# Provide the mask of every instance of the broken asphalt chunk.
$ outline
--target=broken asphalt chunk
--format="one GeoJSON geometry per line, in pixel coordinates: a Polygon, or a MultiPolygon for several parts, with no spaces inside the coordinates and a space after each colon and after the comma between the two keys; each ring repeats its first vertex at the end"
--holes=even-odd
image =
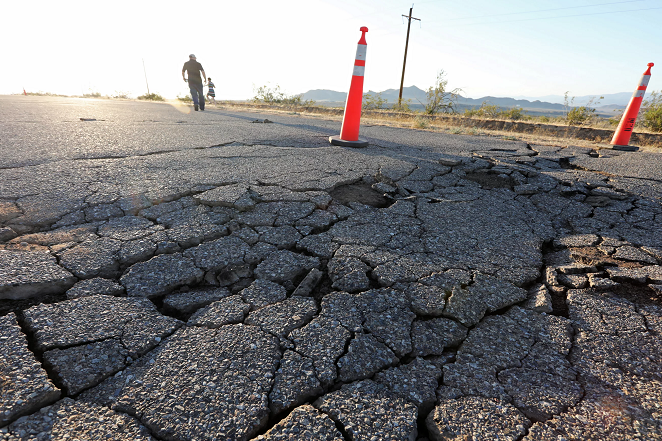
{"type": "Polygon", "coordinates": [[[60,390],[55,387],[33,354],[28,348],[28,342],[21,330],[13,312],[0,318],[0,351],[2,355],[0,359],[0,410],[0,427],[19,417],[36,411],[40,408],[57,400],[60,396],[60,390]]]}
{"type": "Polygon", "coordinates": [[[344,439],[336,427],[334,422],[326,415],[318,411],[313,407],[309,405],[304,405],[293,410],[288,417],[277,424],[265,434],[258,437],[255,441],[286,441],[295,439],[302,441],[343,441],[344,439]]]}
{"type": "Polygon", "coordinates": [[[128,295],[134,297],[155,297],[160,295],[167,294],[184,285],[193,285],[198,283],[202,280],[204,272],[194,265],[193,261],[179,253],[174,254],[165,254],[154,257],[147,261],[134,264],[120,279],[121,284],[125,287],[128,295]]]}
{"type": "Polygon", "coordinates": [[[323,391],[315,373],[312,359],[303,356],[291,350],[286,350],[281,361],[275,376],[275,380],[273,388],[269,395],[270,403],[270,407],[273,413],[277,414],[284,410],[295,406],[301,404],[311,397],[318,395],[323,391]]]}
{"type": "Polygon", "coordinates": [[[477,397],[465,397],[456,399],[441,400],[438,406],[427,416],[426,425],[433,441],[441,441],[449,439],[469,439],[477,441],[500,440],[509,440],[514,441],[521,438],[526,432],[531,423],[517,408],[510,404],[493,399],[477,397]]]}
{"type": "Polygon", "coordinates": [[[350,384],[343,385],[341,389],[323,396],[313,403],[316,408],[330,416],[334,420],[340,424],[353,440],[387,440],[408,441],[416,439],[418,433],[416,420],[418,416],[417,407],[390,393],[387,387],[370,380],[366,380],[350,384]]]}
{"type": "Polygon", "coordinates": [[[62,293],[74,285],[76,278],[69,272],[58,265],[55,258],[48,253],[41,252],[0,250],[0,299],[19,299],[33,297],[38,295],[62,293]]]}
{"type": "Polygon", "coordinates": [[[123,387],[114,408],[130,415],[135,415],[161,439],[197,439],[203,441],[211,441],[217,439],[251,439],[264,425],[269,417],[268,396],[280,356],[277,339],[254,326],[236,324],[214,329],[195,327],[182,328],[165,342],[152,357],[152,361],[123,387]]]}
{"type": "Polygon", "coordinates": [[[119,441],[154,441],[148,430],[135,419],[127,415],[115,412],[106,407],[77,402],[68,397],[29,416],[22,418],[8,426],[0,435],[5,440],[11,441],[18,440],[62,440],[67,439],[90,440],[112,439],[119,441]]]}

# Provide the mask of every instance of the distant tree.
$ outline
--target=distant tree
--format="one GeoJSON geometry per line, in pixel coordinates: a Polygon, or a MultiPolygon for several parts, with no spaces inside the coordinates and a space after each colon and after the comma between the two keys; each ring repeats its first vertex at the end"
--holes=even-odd
{"type": "Polygon", "coordinates": [[[426,96],[425,113],[429,114],[446,113],[455,113],[458,99],[462,90],[458,88],[451,90],[447,90],[448,85],[448,81],[446,78],[446,73],[443,69],[438,72],[435,83],[426,92],[426,96]]]}

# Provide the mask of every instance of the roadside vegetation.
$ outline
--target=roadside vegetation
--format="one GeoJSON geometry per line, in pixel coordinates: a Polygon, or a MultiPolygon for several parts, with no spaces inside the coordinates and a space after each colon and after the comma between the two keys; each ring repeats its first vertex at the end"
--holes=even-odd
{"type": "Polygon", "coordinates": [[[37,92],[26,92],[27,96],[41,96],[60,97],[67,97],[67,95],[57,94],[48,92],[44,92],[41,91],[37,92]]]}
{"type": "Polygon", "coordinates": [[[363,94],[363,99],[362,106],[363,110],[376,110],[385,109],[388,104],[388,100],[382,97],[382,93],[369,93],[371,92],[363,94]]]}
{"type": "Polygon", "coordinates": [[[267,84],[254,89],[255,94],[251,101],[257,104],[269,104],[295,106],[312,106],[316,104],[313,100],[303,100],[303,94],[293,95],[289,95],[282,91],[279,85],[272,87],[267,84]]]}
{"type": "Polygon", "coordinates": [[[497,119],[501,119],[513,121],[525,121],[534,119],[535,117],[528,115],[522,108],[516,107],[508,109],[503,109],[497,106],[484,101],[480,107],[465,110],[463,116],[470,118],[497,119]]]}
{"type": "Polygon", "coordinates": [[[662,91],[652,91],[648,99],[644,100],[637,122],[641,124],[648,129],[654,132],[662,132],[662,91]]]}
{"type": "MultiPolygon", "coordinates": [[[[442,127],[451,133],[460,133],[480,136],[483,132],[479,127],[484,126],[486,121],[524,122],[554,126],[566,126],[596,129],[613,130],[619,123],[623,112],[615,112],[613,116],[598,115],[596,108],[605,97],[593,97],[585,105],[575,105],[575,99],[566,92],[564,98],[564,112],[556,116],[542,115],[532,115],[520,107],[502,108],[485,100],[480,106],[467,109],[462,112],[458,111],[457,104],[462,92],[460,88],[450,89],[446,77],[446,71],[440,70],[434,83],[426,92],[426,102],[419,102],[418,110],[412,109],[411,100],[404,100],[400,103],[390,103],[380,93],[370,92],[363,94],[363,110],[378,112],[373,116],[379,120],[379,114],[383,112],[384,118],[390,121],[396,119],[409,122],[409,127],[433,130],[442,127]],[[460,118],[455,122],[463,121],[459,127],[449,120],[436,120],[433,116],[442,114],[460,118]],[[482,120],[473,126],[467,121],[473,119],[482,120]],[[395,116],[391,112],[397,112],[400,116],[395,116]]],[[[662,133],[662,91],[658,92],[653,91],[644,102],[636,126],[637,131],[662,133]]],[[[596,136],[594,142],[606,142],[609,140],[596,136]]],[[[503,134],[504,139],[517,139],[510,135],[503,134]]]]}
{"type": "Polygon", "coordinates": [[[568,125],[579,126],[585,125],[597,117],[595,116],[596,109],[592,106],[599,104],[600,100],[604,99],[604,97],[600,97],[596,102],[596,97],[591,98],[585,106],[573,106],[575,97],[569,99],[568,95],[570,91],[566,91],[564,95],[565,118],[568,125]]]}
{"type": "Polygon", "coordinates": [[[145,94],[138,97],[136,98],[139,100],[159,101],[165,101],[165,99],[160,95],[156,93],[148,93],[150,94],[145,94]]]}
{"type": "Polygon", "coordinates": [[[130,93],[128,92],[115,91],[114,94],[111,95],[110,98],[117,99],[131,99],[130,93]]]}

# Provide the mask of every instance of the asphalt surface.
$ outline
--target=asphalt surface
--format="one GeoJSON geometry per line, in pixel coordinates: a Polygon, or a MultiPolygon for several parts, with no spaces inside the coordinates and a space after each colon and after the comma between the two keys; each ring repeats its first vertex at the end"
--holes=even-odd
{"type": "Polygon", "coordinates": [[[331,147],[327,137],[339,134],[340,122],[295,115],[249,113],[211,107],[196,113],[188,106],[127,101],[5,96],[0,97],[0,372],[0,440],[84,439],[236,440],[446,440],[649,440],[662,438],[662,176],[661,154],[536,145],[484,136],[463,136],[377,126],[361,127],[368,149],[331,147]]]}

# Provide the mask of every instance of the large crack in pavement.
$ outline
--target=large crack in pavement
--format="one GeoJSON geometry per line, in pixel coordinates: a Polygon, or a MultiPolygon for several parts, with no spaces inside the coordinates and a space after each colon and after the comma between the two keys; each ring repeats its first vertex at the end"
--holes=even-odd
{"type": "MultiPolygon", "coordinates": [[[[115,216],[89,222],[86,214],[70,225],[38,225],[40,232],[18,234],[0,247],[16,258],[29,256],[24,243],[58,258],[49,264],[77,275],[73,289],[85,297],[45,304],[0,300],[2,315],[16,310],[36,361],[52,348],[93,351],[94,344],[112,342],[115,334],[81,339],[75,319],[54,311],[73,307],[79,317],[107,302],[139,303],[144,295],[158,320],[190,322],[145,338],[150,318],[125,319],[119,339],[126,351],[129,337],[150,341],[119,369],[69,395],[81,406],[102,406],[114,415],[136,417],[157,439],[212,438],[216,432],[230,439],[269,439],[306,421],[350,439],[477,436],[472,426],[456,423],[468,419],[480,422],[483,436],[533,440],[577,430],[571,418],[588,418],[602,387],[590,376],[604,375],[591,364],[601,348],[615,343],[607,337],[583,341],[582,322],[590,319],[591,303],[614,298],[619,307],[633,309],[644,323],[646,349],[659,343],[660,299],[653,286],[662,284],[660,245],[623,239],[624,227],[635,212],[655,207],[609,183],[585,185],[572,175],[567,186],[560,182],[567,156],[526,146],[527,150],[498,148],[451,164],[419,161],[407,168],[392,162],[358,178],[333,169],[322,174],[334,177],[334,184],[324,187],[282,183],[282,179],[308,179],[306,170],[243,182],[239,180],[171,193],[149,198],[115,216]],[[77,285],[100,275],[124,289],[111,295],[84,291],[77,285]],[[294,294],[313,270],[322,274],[302,298],[294,294]],[[60,333],[65,342],[49,347],[35,332],[60,333]],[[273,412],[276,385],[291,397],[273,412]],[[171,310],[172,298],[189,299],[190,309],[171,310]],[[214,311],[207,325],[191,320],[214,311]],[[464,329],[462,336],[447,340],[451,328],[464,329]],[[94,246],[113,239],[120,248],[94,246]],[[267,282],[276,287],[263,292],[256,287],[267,282]],[[84,252],[75,263],[62,257],[84,252]],[[123,329],[130,324],[140,327],[134,334],[123,329]],[[516,158],[533,159],[525,168],[516,158]],[[640,293],[623,299],[624,291],[640,293]],[[590,256],[603,260],[591,265],[590,256]]],[[[656,433],[654,404],[645,400],[655,374],[635,377],[622,365],[613,365],[640,389],[633,393],[623,381],[608,385],[634,406],[644,425],[627,420],[619,434],[656,433]]],[[[9,415],[0,435],[16,434],[38,417],[17,420],[21,412],[9,415]]],[[[9,297],[15,284],[37,283],[22,273],[0,281],[9,297]]],[[[59,389],[70,390],[60,379],[62,368],[41,364],[59,389]]],[[[69,368],[90,369],[89,357],[78,357],[69,368]]],[[[610,314],[599,312],[599,327],[608,327],[610,314]]],[[[58,404],[73,419],[78,411],[69,404],[58,404]]],[[[588,436],[601,430],[588,424],[580,430],[588,436]]],[[[58,217],[73,219],[90,206],[58,217]]],[[[90,196],[104,195],[98,188],[90,196]]]]}

